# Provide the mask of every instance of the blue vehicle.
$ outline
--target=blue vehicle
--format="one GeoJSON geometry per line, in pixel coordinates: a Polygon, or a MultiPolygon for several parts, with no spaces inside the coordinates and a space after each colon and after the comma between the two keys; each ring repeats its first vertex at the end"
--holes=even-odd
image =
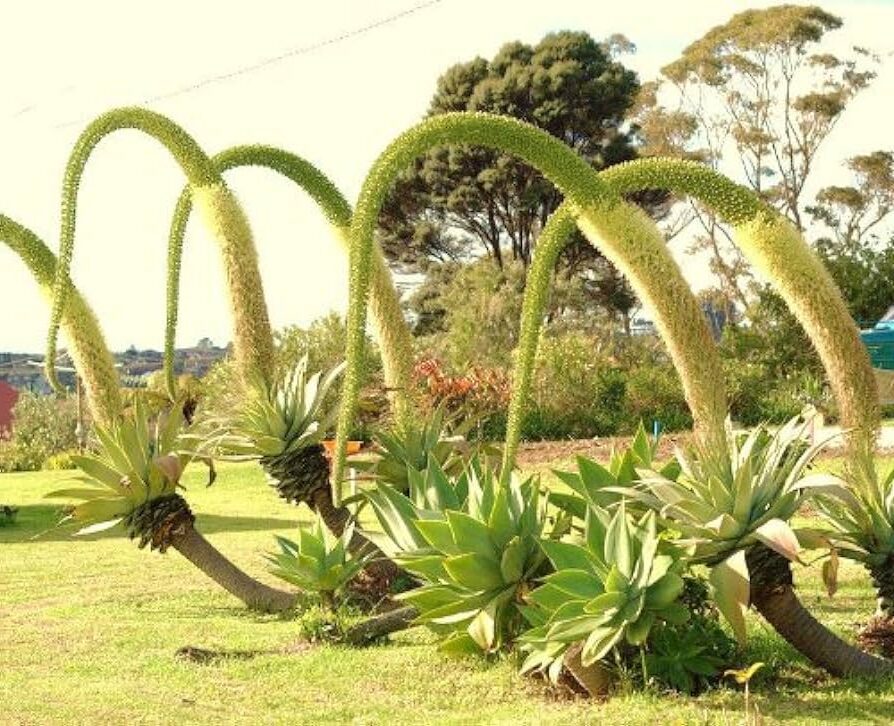
{"type": "Polygon", "coordinates": [[[861,331],[861,338],[868,350],[873,367],[882,370],[894,370],[894,306],[892,306],[882,318],[870,329],[861,331]]]}
{"type": "Polygon", "coordinates": [[[874,369],[879,390],[880,400],[883,404],[894,404],[894,306],[892,306],[882,318],[875,324],[873,328],[861,331],[860,336],[869,353],[871,362],[874,369]]]}

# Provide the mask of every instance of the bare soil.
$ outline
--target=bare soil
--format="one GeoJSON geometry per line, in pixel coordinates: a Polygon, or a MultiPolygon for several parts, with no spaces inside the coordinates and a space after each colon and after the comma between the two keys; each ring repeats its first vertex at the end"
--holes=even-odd
{"type": "MultiPolygon", "coordinates": [[[[523,442],[519,448],[518,460],[519,466],[535,466],[570,459],[579,455],[587,457],[603,463],[607,462],[613,450],[622,450],[632,444],[632,436],[616,436],[599,438],[553,441],[523,442]]],[[[672,458],[677,448],[685,449],[692,439],[691,431],[663,434],[659,442],[658,461],[665,461],[672,458]]],[[[879,456],[894,456],[894,443],[888,426],[883,431],[877,451],[879,456]]],[[[828,447],[821,452],[819,459],[835,458],[842,455],[844,440],[839,438],[832,441],[828,447]]]]}

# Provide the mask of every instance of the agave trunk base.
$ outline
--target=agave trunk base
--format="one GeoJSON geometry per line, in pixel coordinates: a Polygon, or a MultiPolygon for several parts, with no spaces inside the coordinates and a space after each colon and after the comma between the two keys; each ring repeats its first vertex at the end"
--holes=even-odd
{"type": "Polygon", "coordinates": [[[170,547],[174,539],[193,527],[195,518],[186,501],[178,494],[172,494],[152,499],[136,507],[125,519],[123,523],[130,538],[138,541],[139,549],[149,546],[151,550],[156,550],[163,553],[170,547]]]}
{"type": "Polygon", "coordinates": [[[751,579],[751,603],[785,640],[810,661],[835,676],[858,676],[877,677],[894,673],[894,663],[871,655],[845,642],[820,623],[803,607],[794,591],[791,570],[788,560],[763,545],[758,544],[749,549],[746,556],[751,579]]]}
{"type": "Polygon", "coordinates": [[[883,562],[876,565],[866,565],[871,577],[872,583],[876,590],[878,596],[876,613],[861,630],[858,636],[858,641],[862,647],[888,658],[894,658],[894,556],[889,555],[883,562]]]}
{"type": "Polygon", "coordinates": [[[138,540],[138,546],[142,548],[146,546],[163,553],[169,548],[175,549],[210,578],[239,599],[249,608],[265,612],[280,612],[293,608],[298,597],[291,593],[272,588],[250,577],[226,558],[194,528],[195,517],[184,499],[176,493],[152,500],[138,507],[129,515],[124,523],[131,538],[138,540]]]}
{"type": "Polygon", "coordinates": [[[871,580],[878,596],[876,617],[884,619],[894,619],[894,555],[889,555],[882,563],[875,565],[867,565],[871,580]]]}
{"type": "Polygon", "coordinates": [[[564,666],[576,682],[590,697],[598,698],[607,696],[614,684],[614,677],[610,670],[598,661],[588,666],[584,666],[581,659],[582,644],[578,643],[571,646],[566,653],[564,659],[564,666]]]}
{"type": "Polygon", "coordinates": [[[412,606],[403,606],[388,611],[379,615],[366,619],[349,629],[345,635],[344,642],[354,646],[361,646],[369,644],[389,634],[404,630],[411,626],[418,614],[416,608],[412,606]]]}
{"type": "Polygon", "coordinates": [[[172,538],[170,545],[211,579],[240,600],[250,609],[265,612],[282,612],[293,608],[298,600],[295,594],[267,586],[251,577],[237,567],[225,557],[193,527],[189,526],[172,538]]]}
{"type": "Polygon", "coordinates": [[[329,488],[329,463],[322,445],[317,444],[277,455],[261,457],[260,463],[280,497],[291,503],[297,504],[306,503],[310,504],[318,490],[329,488]]]}

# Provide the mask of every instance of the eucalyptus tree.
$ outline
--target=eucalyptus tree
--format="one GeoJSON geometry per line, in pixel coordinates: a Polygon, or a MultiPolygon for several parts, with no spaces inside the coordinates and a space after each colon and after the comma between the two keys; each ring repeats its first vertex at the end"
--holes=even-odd
{"type": "MultiPolygon", "coordinates": [[[[684,49],[679,58],[662,68],[660,78],[646,85],[639,107],[638,122],[647,142],[643,154],[696,157],[718,168],[731,159],[746,185],[803,231],[806,225],[804,191],[813,171],[816,157],[852,99],[870,85],[879,59],[867,50],[855,46],[846,56],[830,53],[826,35],[842,27],[844,21],[817,6],[779,5],[743,11],[712,29],[684,49]]],[[[698,225],[698,235],[692,244],[693,251],[706,250],[723,289],[738,304],[745,304],[753,275],[730,237],[729,230],[711,209],[689,199],[689,219],[698,225]]]]}
{"type": "MultiPolygon", "coordinates": [[[[561,202],[561,194],[535,168],[500,150],[457,144],[443,144],[428,150],[402,171],[389,193],[380,216],[380,239],[388,259],[400,266],[416,271],[441,264],[486,256],[500,269],[519,263],[527,268],[546,220],[561,202]]],[[[515,41],[504,44],[490,60],[480,57],[451,66],[440,76],[429,106],[428,117],[459,111],[488,112],[512,117],[531,123],[565,142],[597,169],[636,157],[631,130],[625,122],[639,88],[638,76],[620,61],[616,49],[626,50],[622,37],[600,42],[585,32],[563,31],[549,34],[532,44],[515,41]]],[[[561,256],[561,270],[587,281],[584,300],[587,309],[603,308],[624,319],[637,304],[621,274],[577,232],[561,256]]]]}

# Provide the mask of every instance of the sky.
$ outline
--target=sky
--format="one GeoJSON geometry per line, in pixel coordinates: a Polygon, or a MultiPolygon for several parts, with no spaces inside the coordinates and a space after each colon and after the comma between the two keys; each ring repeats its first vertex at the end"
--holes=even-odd
{"type": "MultiPolygon", "coordinates": [[[[646,80],[706,31],[742,9],[779,3],[704,0],[595,2],[591,0],[551,0],[537,3],[514,0],[330,0],[326,3],[256,0],[249,4],[202,0],[157,0],[142,4],[87,0],[65,3],[30,0],[5,11],[0,67],[4,68],[0,113],[0,210],[35,231],[54,251],[58,247],[59,197],[64,166],[78,134],[93,117],[115,106],[143,105],[177,120],[211,154],[235,144],[266,143],[284,147],[313,161],[353,200],[371,163],[393,138],[424,115],[439,75],[450,65],[478,56],[491,57],[503,43],[518,39],[532,44],[556,29],[585,30],[598,39],[621,32],[637,44],[637,53],[623,60],[646,80]]],[[[73,279],[97,312],[111,348],[162,348],[164,323],[165,248],[171,212],[184,178],[163,147],[137,132],[122,131],[103,141],[90,161],[81,190],[73,279]]],[[[346,260],[318,211],[292,184],[261,169],[231,171],[226,178],[243,203],[255,233],[272,324],[305,324],[333,309],[344,311],[347,295],[346,260]]],[[[178,346],[187,346],[206,336],[223,345],[230,339],[230,325],[217,249],[198,223],[190,223],[185,250],[178,346]]],[[[876,84],[850,105],[817,160],[814,187],[848,182],[840,163],[849,156],[892,146],[890,116],[894,61],[888,54],[876,84]]],[[[18,258],[0,244],[0,351],[43,351],[49,306],[18,258]]],[[[893,50],[894,0],[851,0],[820,4],[846,21],[837,42],[867,46],[886,54],[893,50]]],[[[687,265],[687,274],[696,289],[710,283],[701,265],[687,265]]]]}

